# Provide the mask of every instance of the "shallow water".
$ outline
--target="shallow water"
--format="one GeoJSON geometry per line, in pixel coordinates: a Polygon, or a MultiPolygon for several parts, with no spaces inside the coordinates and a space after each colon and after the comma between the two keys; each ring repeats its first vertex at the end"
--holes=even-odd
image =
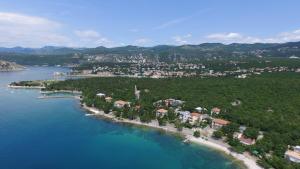
{"type": "Polygon", "coordinates": [[[60,68],[38,67],[30,67],[28,70],[20,72],[0,73],[0,169],[7,169],[103,169],[202,169],[237,169],[237,166],[220,154],[205,147],[194,145],[189,145],[183,144],[181,140],[153,129],[143,129],[120,124],[85,116],[84,111],[80,109],[77,101],[72,99],[36,99],[40,95],[38,90],[10,89],[6,87],[11,81],[41,79],[50,79],[54,71],[69,71],[66,69],[60,68]]]}

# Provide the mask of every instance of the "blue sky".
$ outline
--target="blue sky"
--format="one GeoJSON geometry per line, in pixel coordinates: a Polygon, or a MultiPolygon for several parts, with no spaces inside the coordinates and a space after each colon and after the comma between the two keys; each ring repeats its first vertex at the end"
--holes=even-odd
{"type": "Polygon", "coordinates": [[[47,45],[79,47],[86,47],[105,46],[110,47],[128,45],[150,46],[162,44],[180,45],[185,44],[197,44],[207,42],[212,42],[231,43],[236,42],[243,43],[300,41],[300,0],[294,0],[277,1],[271,0],[201,0],[105,0],[53,0],[49,1],[35,0],[0,0],[0,46],[9,47],[17,46],[30,47],[39,47],[47,45]]]}

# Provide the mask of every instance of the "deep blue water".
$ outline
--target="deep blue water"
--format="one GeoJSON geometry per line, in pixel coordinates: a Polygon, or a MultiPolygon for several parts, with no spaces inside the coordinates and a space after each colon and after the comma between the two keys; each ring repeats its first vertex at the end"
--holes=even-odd
{"type": "Polygon", "coordinates": [[[20,72],[0,73],[0,169],[236,169],[238,168],[222,155],[205,147],[184,144],[173,136],[167,135],[153,129],[141,129],[136,127],[128,126],[85,116],[84,111],[80,109],[77,101],[72,99],[55,99],[43,100],[35,98],[40,95],[37,90],[9,89],[6,87],[9,82],[21,80],[46,79],[51,78],[54,71],[68,71],[62,68],[32,67],[28,70],[20,72]]]}

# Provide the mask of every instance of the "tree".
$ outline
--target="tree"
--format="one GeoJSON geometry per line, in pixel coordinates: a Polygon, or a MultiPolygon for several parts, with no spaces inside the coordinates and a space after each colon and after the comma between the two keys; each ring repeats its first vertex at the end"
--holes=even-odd
{"type": "Polygon", "coordinates": [[[193,135],[195,135],[193,136],[199,138],[200,136],[200,131],[196,130],[198,131],[195,131],[193,135]]]}
{"type": "Polygon", "coordinates": [[[158,122],[160,126],[165,126],[166,124],[166,120],[163,116],[163,118],[157,118],[158,122]]]}
{"type": "Polygon", "coordinates": [[[217,139],[218,139],[222,138],[224,134],[223,133],[221,130],[218,130],[213,132],[213,137],[217,139]]]}
{"type": "Polygon", "coordinates": [[[225,126],[222,127],[222,132],[227,135],[229,134],[233,134],[233,133],[238,131],[239,129],[239,125],[235,123],[230,123],[229,125],[225,126]]]}
{"type": "Polygon", "coordinates": [[[247,138],[256,139],[257,138],[259,134],[259,130],[255,128],[249,127],[247,128],[246,129],[243,133],[247,138]]]}
{"type": "Polygon", "coordinates": [[[176,127],[178,131],[182,131],[183,127],[182,123],[178,120],[176,120],[174,124],[175,124],[175,129],[176,127]]]}
{"type": "Polygon", "coordinates": [[[176,114],[172,108],[171,108],[168,110],[167,117],[169,121],[174,121],[176,118],[176,114]]]}

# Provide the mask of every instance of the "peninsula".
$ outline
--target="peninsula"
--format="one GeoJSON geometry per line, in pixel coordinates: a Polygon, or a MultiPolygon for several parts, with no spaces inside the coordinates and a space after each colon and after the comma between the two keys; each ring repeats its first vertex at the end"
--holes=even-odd
{"type": "Polygon", "coordinates": [[[0,60],[0,72],[16,71],[24,70],[25,68],[25,67],[20,65],[13,62],[4,61],[0,60]]]}

